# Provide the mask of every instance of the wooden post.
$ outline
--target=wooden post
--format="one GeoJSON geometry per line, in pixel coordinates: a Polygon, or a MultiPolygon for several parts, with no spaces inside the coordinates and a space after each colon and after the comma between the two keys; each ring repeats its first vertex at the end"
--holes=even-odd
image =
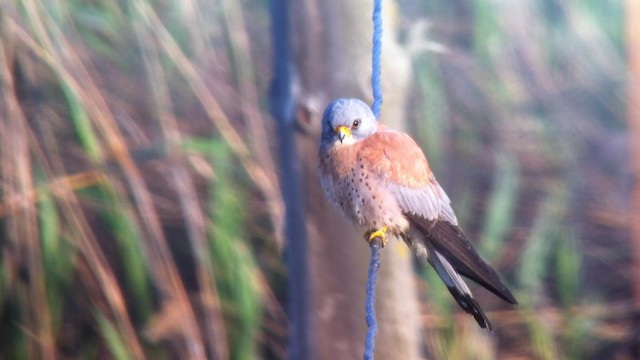
{"type": "MultiPolygon", "coordinates": [[[[300,0],[291,2],[295,67],[299,76],[299,89],[298,102],[309,111],[300,111],[298,141],[307,219],[309,275],[310,339],[309,359],[362,359],[366,334],[365,311],[365,288],[370,249],[362,236],[326,201],[319,182],[318,167],[318,148],[322,111],[329,101],[339,97],[357,97],[371,103],[371,51],[373,2],[369,0],[300,0]]],[[[419,359],[419,309],[417,300],[411,254],[403,243],[392,241],[382,252],[382,263],[378,280],[376,313],[378,318],[379,332],[376,342],[376,359],[419,359]]],[[[405,94],[409,84],[411,62],[394,40],[394,24],[387,10],[384,15],[382,82],[385,102],[382,107],[381,119],[385,124],[401,128],[404,122],[405,94]]],[[[386,10],[396,3],[385,1],[386,10]]]]}

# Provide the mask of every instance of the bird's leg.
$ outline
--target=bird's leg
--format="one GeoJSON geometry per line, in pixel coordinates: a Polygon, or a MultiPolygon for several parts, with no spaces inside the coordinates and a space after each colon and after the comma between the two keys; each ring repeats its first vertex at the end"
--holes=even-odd
{"type": "Polygon", "coordinates": [[[382,247],[385,247],[388,241],[386,235],[386,233],[388,229],[386,226],[382,226],[381,228],[375,231],[369,231],[365,233],[365,237],[370,245],[373,241],[374,239],[379,237],[380,238],[382,243],[382,247]]]}

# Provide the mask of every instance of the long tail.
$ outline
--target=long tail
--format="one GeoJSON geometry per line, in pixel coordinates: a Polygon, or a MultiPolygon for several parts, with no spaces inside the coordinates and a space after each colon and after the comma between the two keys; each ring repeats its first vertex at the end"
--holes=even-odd
{"type": "Polygon", "coordinates": [[[492,326],[489,320],[464,281],[445,257],[431,246],[428,251],[429,255],[429,261],[436,271],[439,276],[445,284],[451,294],[464,311],[472,315],[481,327],[493,331],[492,326]]]}
{"type": "Polygon", "coordinates": [[[434,268],[460,306],[468,313],[472,315],[481,327],[492,330],[491,324],[461,276],[466,277],[475,281],[508,303],[517,304],[517,300],[501,281],[498,275],[487,263],[483,261],[466,238],[458,226],[445,220],[428,220],[408,215],[412,223],[412,231],[406,236],[405,240],[414,250],[418,256],[428,261],[434,268]]]}

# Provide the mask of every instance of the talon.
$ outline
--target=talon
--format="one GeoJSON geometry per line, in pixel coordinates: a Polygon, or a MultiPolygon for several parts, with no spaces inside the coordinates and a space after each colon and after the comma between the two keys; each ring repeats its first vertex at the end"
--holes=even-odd
{"type": "Polygon", "coordinates": [[[383,249],[385,247],[388,241],[386,235],[386,233],[388,229],[385,225],[379,229],[379,230],[368,233],[368,236],[365,233],[365,237],[367,237],[368,244],[369,242],[370,246],[374,239],[379,237],[381,240],[383,249]]]}

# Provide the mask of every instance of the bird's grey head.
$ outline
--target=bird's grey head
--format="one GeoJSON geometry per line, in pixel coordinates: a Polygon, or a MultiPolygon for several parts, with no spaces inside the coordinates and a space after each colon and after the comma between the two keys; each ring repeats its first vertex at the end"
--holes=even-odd
{"type": "Polygon", "coordinates": [[[332,145],[336,143],[350,144],[364,139],[376,132],[377,128],[377,121],[369,105],[358,99],[353,98],[349,99],[339,99],[335,100],[328,105],[323,113],[322,126],[322,145],[332,145]]]}

